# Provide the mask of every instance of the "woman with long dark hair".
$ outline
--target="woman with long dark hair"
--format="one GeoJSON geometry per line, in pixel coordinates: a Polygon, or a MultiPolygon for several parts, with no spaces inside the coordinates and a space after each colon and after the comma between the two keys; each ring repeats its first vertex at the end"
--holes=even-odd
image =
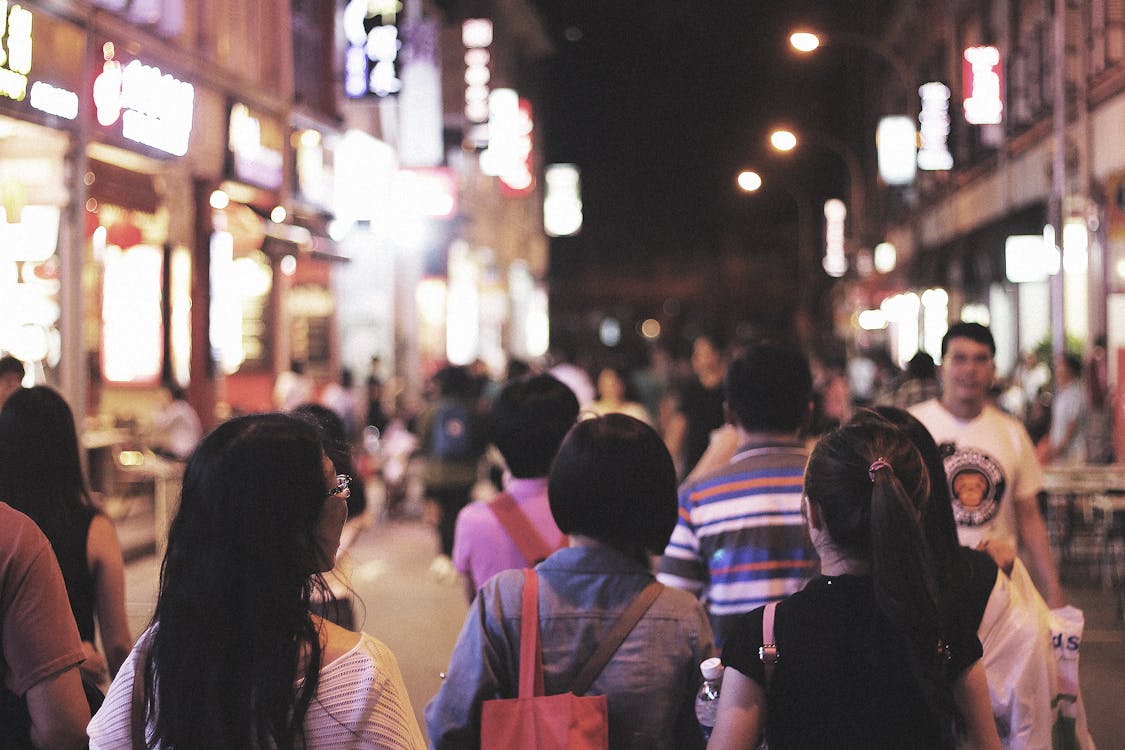
{"type": "Polygon", "coordinates": [[[141,638],[90,726],[91,748],[129,747],[133,712],[143,711],[146,743],[157,748],[299,748],[336,747],[421,748],[423,742],[393,654],[369,635],[348,631],[309,612],[314,592],[324,592],[322,573],[332,568],[347,510],[348,476],[337,475],[314,426],[290,415],[268,414],[231,419],[206,436],[186,464],[180,507],[170,529],[153,624],[141,638]],[[139,679],[141,689],[135,699],[132,686],[139,679]]]}
{"type": "Polygon", "coordinates": [[[0,410],[0,498],[33,519],[49,540],[61,568],[86,657],[80,669],[95,708],[103,688],[117,672],[133,644],[126,615],[123,554],[113,524],[92,502],[80,461],[79,444],[73,415],[63,396],[47,386],[38,386],[14,391],[0,410]],[[94,647],[98,634],[105,652],[104,656],[94,647]],[[96,695],[89,687],[96,686],[96,695]]]}
{"type": "Polygon", "coordinates": [[[1050,647],[1050,629],[1035,607],[1047,607],[1037,596],[1033,600],[1014,593],[1009,578],[1014,572],[1017,578],[1028,575],[1013,548],[1002,540],[985,540],[977,550],[960,545],[942,454],[926,427],[908,412],[886,405],[858,412],[854,420],[886,420],[903,432],[919,451],[931,477],[931,496],[922,515],[922,524],[933,559],[937,584],[944,604],[943,619],[948,629],[976,633],[984,651],[982,661],[989,684],[993,715],[1003,743],[1009,747],[1037,747],[1049,745],[1054,714],[1050,706],[1054,696],[1050,670],[1054,659],[1050,647]]]}
{"type": "Polygon", "coordinates": [[[967,738],[976,747],[999,748],[999,741],[992,721],[979,644],[973,633],[949,632],[942,617],[943,605],[921,520],[930,492],[929,476],[919,453],[902,432],[885,422],[872,421],[847,425],[824,436],[813,451],[805,474],[806,510],[810,536],[821,558],[821,574],[802,591],[775,605],[771,637],[764,638],[764,608],[747,614],[724,650],[725,673],[717,723],[709,748],[753,748],[763,732],[771,748],[799,747],[938,748],[953,745],[957,716],[967,738]],[[768,669],[768,646],[776,647],[777,661],[768,669]]]}

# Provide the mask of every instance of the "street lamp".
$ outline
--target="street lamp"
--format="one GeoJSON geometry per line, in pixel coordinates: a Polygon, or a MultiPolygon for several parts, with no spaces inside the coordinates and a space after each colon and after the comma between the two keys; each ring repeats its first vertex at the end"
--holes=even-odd
{"type": "MultiPolygon", "coordinates": [[[[865,192],[862,169],[859,158],[853,149],[842,141],[823,133],[812,132],[804,134],[803,138],[810,143],[824,147],[841,158],[845,164],[849,178],[849,197],[853,219],[852,226],[852,239],[859,248],[865,240],[865,192]]],[[[770,144],[775,150],[787,153],[795,150],[800,140],[796,134],[787,129],[780,128],[772,131],[769,137],[770,144]]]]}
{"type": "MultiPolygon", "coordinates": [[[[790,197],[797,209],[797,220],[798,274],[803,274],[805,269],[811,268],[815,258],[815,251],[812,246],[811,223],[812,207],[806,195],[794,186],[784,180],[771,178],[769,187],[778,187],[790,197]]],[[[743,192],[754,193],[766,186],[759,172],[751,170],[743,170],[737,175],[736,182],[743,192]]],[[[801,284],[802,291],[810,291],[807,284],[801,284]]]]}
{"type": "Polygon", "coordinates": [[[843,31],[834,31],[830,36],[807,29],[798,29],[789,35],[790,46],[799,54],[810,54],[821,47],[836,44],[861,48],[879,57],[893,69],[900,82],[905,95],[908,112],[917,109],[917,90],[912,82],[913,76],[904,60],[888,45],[876,38],[843,31]]]}

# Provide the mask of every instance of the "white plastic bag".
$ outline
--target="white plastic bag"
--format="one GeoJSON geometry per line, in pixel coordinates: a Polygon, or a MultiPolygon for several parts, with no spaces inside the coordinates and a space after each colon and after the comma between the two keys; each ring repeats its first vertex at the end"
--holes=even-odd
{"type": "Polygon", "coordinates": [[[1081,697],[1078,666],[1084,627],[1084,616],[1081,610],[1071,606],[1048,611],[1053,652],[1055,658],[1057,679],[1052,704],[1053,729],[1052,736],[1052,750],[1096,750],[1088,730],[1084,705],[1081,697]]]}
{"type": "Polygon", "coordinates": [[[1050,748],[1053,719],[1052,702],[1055,693],[1056,669],[1050,638],[1049,610],[1037,591],[1024,565],[1017,559],[1010,578],[1002,573],[998,575],[978,632],[984,654],[983,658],[994,716],[1003,747],[1015,750],[1050,748]]]}

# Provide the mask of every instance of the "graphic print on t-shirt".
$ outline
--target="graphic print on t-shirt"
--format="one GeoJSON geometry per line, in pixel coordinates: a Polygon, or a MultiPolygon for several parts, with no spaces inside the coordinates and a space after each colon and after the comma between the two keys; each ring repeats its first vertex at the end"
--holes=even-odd
{"type": "Polygon", "coordinates": [[[942,443],[941,447],[951,497],[954,516],[958,526],[977,527],[990,523],[998,515],[1005,496],[1006,478],[999,462],[986,452],[974,447],[958,447],[952,443],[942,443]]]}

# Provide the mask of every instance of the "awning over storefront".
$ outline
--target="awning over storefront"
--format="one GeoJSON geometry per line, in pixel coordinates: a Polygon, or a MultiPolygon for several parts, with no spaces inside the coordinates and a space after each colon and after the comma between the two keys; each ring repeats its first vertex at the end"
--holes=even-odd
{"type": "Polygon", "coordinates": [[[1005,244],[1008,237],[1014,235],[1041,235],[1046,221],[1046,206],[1042,203],[1036,203],[1015,210],[1003,217],[940,245],[922,247],[909,271],[911,285],[917,287],[935,286],[983,290],[993,283],[1005,281],[1005,244]]]}
{"type": "Polygon", "coordinates": [[[290,255],[304,254],[320,260],[346,262],[352,260],[342,252],[337,242],[329,237],[327,229],[328,220],[324,217],[299,214],[289,214],[284,222],[278,223],[271,221],[263,210],[254,206],[250,207],[264,219],[265,235],[262,251],[269,255],[279,257],[290,255]]]}

